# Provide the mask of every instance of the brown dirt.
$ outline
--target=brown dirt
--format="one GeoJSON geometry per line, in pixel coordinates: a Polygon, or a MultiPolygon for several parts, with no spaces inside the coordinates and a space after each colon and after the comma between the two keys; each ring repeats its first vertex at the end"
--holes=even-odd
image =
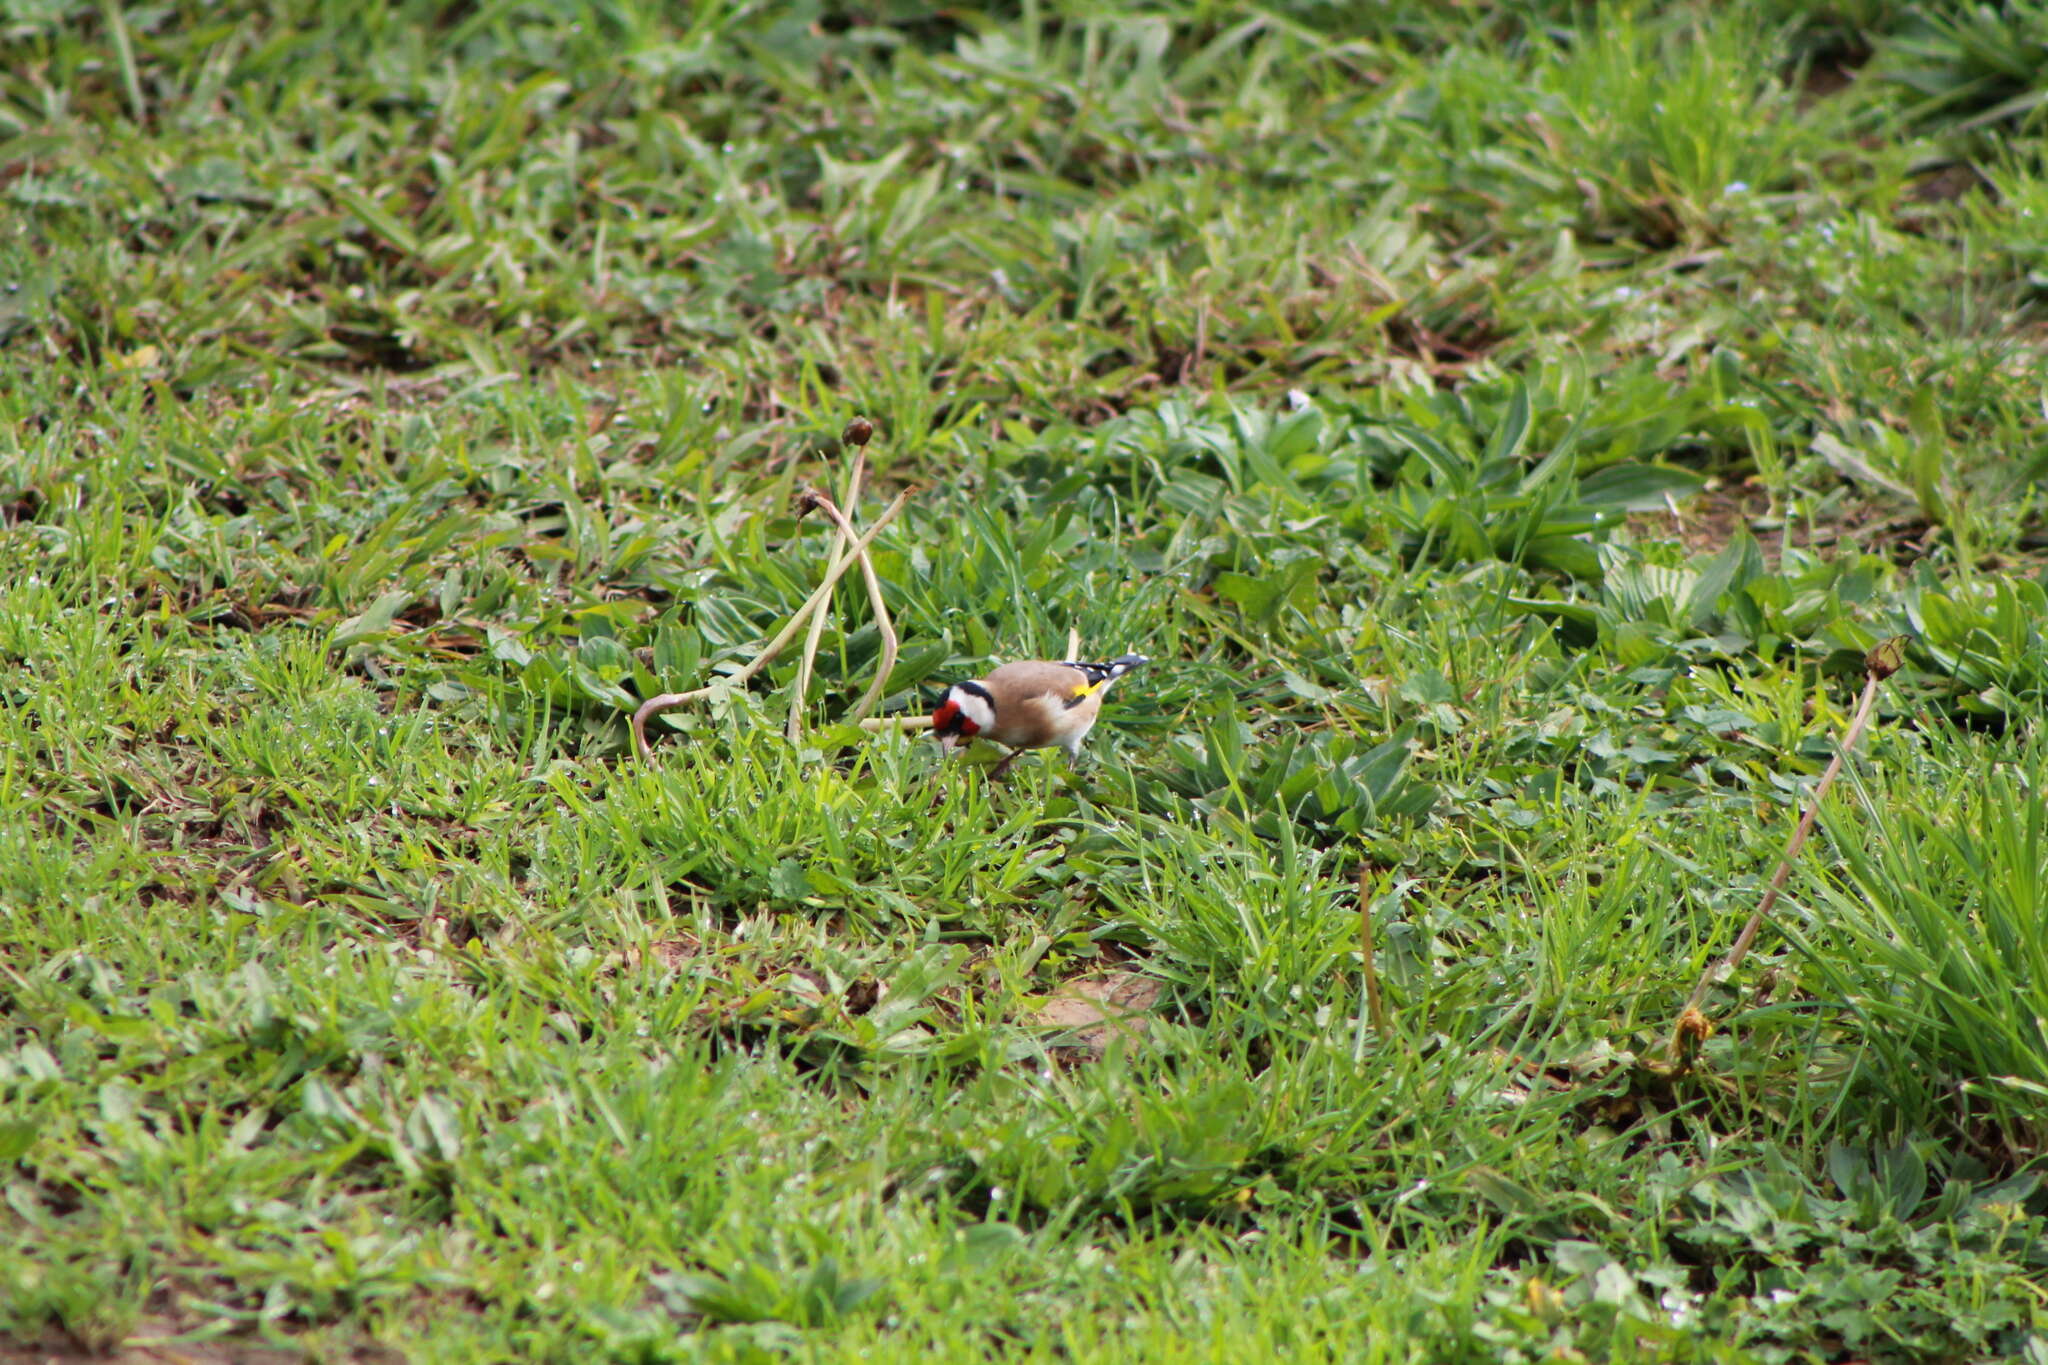
{"type": "MultiPolygon", "coordinates": [[[[1692,554],[1711,554],[1725,546],[1739,528],[1747,527],[1755,538],[1767,564],[1776,569],[1783,537],[1777,523],[1764,524],[1771,508],[1767,490],[1752,482],[1735,486],[1713,488],[1678,504],[1676,512],[1640,513],[1629,518],[1629,526],[1638,536],[1679,540],[1692,554]]],[[[1896,503],[1851,501],[1838,508],[1830,521],[1814,527],[1796,521],[1788,538],[1794,547],[1819,550],[1840,549],[1881,555],[1905,564],[1927,553],[1935,529],[1919,516],[1901,514],[1896,503]]]]}

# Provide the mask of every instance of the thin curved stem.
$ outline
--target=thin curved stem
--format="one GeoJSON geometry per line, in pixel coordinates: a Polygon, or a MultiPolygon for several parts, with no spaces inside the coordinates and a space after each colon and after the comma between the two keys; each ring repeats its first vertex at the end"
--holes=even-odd
{"type": "Polygon", "coordinates": [[[1881,682],[1899,668],[1905,637],[1894,637],[1871,650],[1866,659],[1866,681],[1856,710],[1836,752],[1816,786],[1758,906],[1740,932],[1724,959],[1702,973],[1676,1023],[1670,1046],[1672,1056],[1682,1069],[1690,1064],[1691,1050],[1708,1035],[1712,1026],[1700,1009],[1714,980],[1728,976],[1741,964],[1787,883],[1794,863],[1818,820],[1821,805],[1872,717],[1881,682]]]}
{"type": "MultiPolygon", "coordinates": [[[[882,638],[881,654],[876,674],[866,693],[848,717],[855,722],[864,720],[880,700],[900,653],[900,642],[887,609],[878,576],[864,550],[856,549],[853,554],[862,571],[875,619],[882,638]]],[[[851,539],[854,529],[837,507],[820,495],[816,500],[817,504],[840,528],[843,536],[851,539]]]]}
{"type": "MultiPolygon", "coordinates": [[[[644,732],[647,720],[656,713],[705,698],[721,688],[741,687],[777,656],[807,623],[813,614],[828,600],[839,579],[850,565],[850,560],[841,564],[837,572],[829,572],[823,582],[798,609],[775,637],[742,669],[719,682],[687,692],[659,694],[642,702],[630,719],[636,750],[643,759],[651,756],[644,732]]],[[[901,510],[911,494],[909,489],[897,496],[852,547],[856,555],[865,549],[901,510]]]]}
{"type": "MultiPolygon", "coordinates": [[[[820,611],[813,615],[799,662],[786,729],[787,738],[793,745],[800,740],[803,729],[803,713],[826,621],[826,612],[820,611]]],[[[842,573],[848,547],[856,536],[843,516],[835,515],[836,531],[827,567],[827,577],[835,578],[842,573]]],[[[857,449],[844,500],[848,507],[856,506],[865,469],[865,449],[857,449]]],[[[820,495],[811,494],[810,505],[830,507],[829,501],[820,495]]]]}

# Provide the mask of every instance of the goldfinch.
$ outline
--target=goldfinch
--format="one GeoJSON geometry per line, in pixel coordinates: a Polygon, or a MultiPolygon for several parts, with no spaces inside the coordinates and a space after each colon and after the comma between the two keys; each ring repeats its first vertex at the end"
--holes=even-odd
{"type": "Polygon", "coordinates": [[[1106,691],[1121,676],[1150,661],[1137,654],[1125,654],[1106,663],[1021,661],[1001,665],[982,679],[953,683],[932,715],[931,728],[945,753],[978,737],[1006,746],[1012,751],[989,772],[991,778],[999,777],[1024,750],[1055,746],[1064,747],[1070,760],[1078,758],[1080,746],[1099,716],[1106,691]]]}

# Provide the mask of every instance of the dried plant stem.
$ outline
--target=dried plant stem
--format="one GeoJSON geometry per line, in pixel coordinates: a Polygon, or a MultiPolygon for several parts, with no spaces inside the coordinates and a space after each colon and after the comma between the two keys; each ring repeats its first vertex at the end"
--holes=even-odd
{"type": "MultiPolygon", "coordinates": [[[[879,579],[865,550],[857,547],[851,553],[862,571],[875,621],[882,638],[881,651],[876,674],[867,691],[848,717],[855,722],[864,720],[880,700],[899,656],[900,642],[888,612],[879,579]]],[[[854,534],[852,526],[838,508],[820,495],[815,504],[838,525],[845,540],[851,544],[854,534]]]]}
{"type": "Polygon", "coordinates": [[[1762,900],[1737,937],[1725,958],[1702,974],[1679,1017],[1670,1045],[1673,1058],[1683,1064],[1711,1027],[1700,1008],[1714,980],[1730,975],[1742,962],[1789,879],[1792,867],[1817,821],[1821,805],[1871,719],[1881,682],[1897,670],[1905,639],[1898,637],[1879,645],[1866,657],[1866,680],[1858,705],[1837,751],[1818,782],[1778,864],[1762,900]]]}
{"type": "Polygon", "coordinates": [[[1376,972],[1375,941],[1371,912],[1372,902],[1369,890],[1370,866],[1360,868],[1358,880],[1358,909],[1360,926],[1361,966],[1367,1017],[1375,1031],[1384,1032],[1388,1026],[1376,972]]]}
{"type": "MultiPolygon", "coordinates": [[[[822,610],[813,614],[806,636],[793,689],[786,733],[792,745],[802,737],[804,709],[828,614],[822,610]]],[[[837,579],[844,571],[847,549],[855,537],[845,518],[834,512],[836,529],[826,571],[827,579],[837,579]]],[[[843,500],[848,508],[856,506],[865,469],[865,450],[858,448],[843,500]]],[[[821,495],[811,494],[809,506],[827,505],[821,495]]]]}
{"type": "Polygon", "coordinates": [[[837,572],[828,571],[826,578],[792,616],[779,633],[742,669],[717,683],[682,693],[664,693],[648,699],[637,708],[631,721],[636,750],[645,759],[649,754],[645,733],[646,720],[658,712],[705,698],[721,688],[742,686],[776,657],[830,597],[838,581],[850,564],[898,514],[910,496],[908,489],[896,497],[876,520],[852,545],[853,554],[840,562],[837,572]]]}

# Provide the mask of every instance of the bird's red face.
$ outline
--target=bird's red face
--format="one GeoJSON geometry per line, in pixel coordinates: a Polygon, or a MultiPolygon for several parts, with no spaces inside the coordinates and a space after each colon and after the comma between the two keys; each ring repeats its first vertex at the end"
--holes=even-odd
{"type": "Polygon", "coordinates": [[[931,731],[946,752],[975,738],[993,721],[993,701],[977,683],[955,684],[932,714],[931,731]]]}

